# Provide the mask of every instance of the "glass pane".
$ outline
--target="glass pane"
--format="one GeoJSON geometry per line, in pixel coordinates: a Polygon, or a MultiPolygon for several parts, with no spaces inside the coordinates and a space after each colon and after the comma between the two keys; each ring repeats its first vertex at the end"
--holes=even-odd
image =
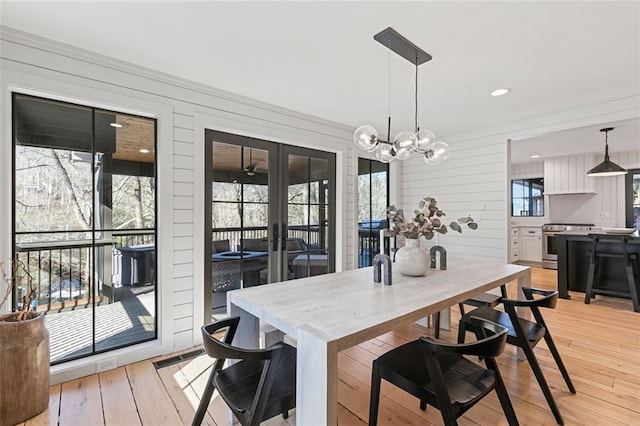
{"type": "Polygon", "coordinates": [[[290,228],[297,225],[307,225],[308,211],[307,205],[303,204],[289,204],[288,211],[288,224],[290,228]]]}
{"type": "Polygon", "coordinates": [[[14,173],[17,256],[25,261],[37,284],[37,310],[47,313],[45,320],[50,335],[51,363],[57,363],[109,349],[156,338],[155,288],[155,120],[16,94],[14,105],[14,123],[16,168],[14,173]]]}
{"type": "Polygon", "coordinates": [[[241,200],[242,192],[242,185],[239,179],[235,179],[230,182],[212,182],[212,201],[230,201],[235,202],[241,200]]]}
{"type": "Polygon", "coordinates": [[[525,196],[525,191],[524,182],[521,180],[513,180],[512,183],[512,197],[515,198],[521,198],[525,196]]]}
{"type": "Polygon", "coordinates": [[[97,235],[107,240],[112,237],[116,247],[101,246],[95,248],[96,300],[95,317],[96,321],[95,350],[101,351],[124,346],[155,338],[156,324],[156,283],[155,192],[156,188],[155,171],[155,120],[104,111],[96,111],[96,148],[104,153],[94,155],[94,168],[96,175],[97,207],[99,211],[96,222],[97,235]],[[122,127],[112,127],[113,122],[122,127]]]}
{"type": "Polygon", "coordinates": [[[243,184],[243,198],[244,202],[258,202],[268,204],[269,200],[268,181],[266,181],[262,184],[243,184]]]}
{"type": "Polygon", "coordinates": [[[243,224],[244,228],[263,228],[261,231],[262,236],[266,236],[269,220],[268,211],[268,204],[247,203],[245,202],[243,206],[244,223],[243,224]]]}
{"type": "Polygon", "coordinates": [[[308,185],[305,183],[301,184],[297,184],[289,185],[288,190],[288,199],[289,203],[293,203],[302,204],[306,203],[308,199],[308,185]]]}
{"type": "MultiPolygon", "coordinates": [[[[16,232],[20,233],[27,232],[31,233],[48,232],[50,241],[85,239],[87,234],[81,231],[91,229],[93,180],[91,155],[76,151],[19,145],[16,146],[15,195],[16,206],[15,215],[16,232]],[[63,233],[53,234],[62,230],[63,233]]],[[[30,237],[24,235],[25,240],[32,240],[36,236],[30,237]]]]}
{"type": "Polygon", "coordinates": [[[217,228],[240,228],[241,224],[242,208],[242,204],[237,202],[233,203],[215,202],[212,205],[212,226],[214,233],[221,231],[217,228]]]}
{"type": "Polygon", "coordinates": [[[309,179],[309,159],[307,156],[291,155],[288,156],[288,180],[289,184],[288,193],[288,199],[290,203],[305,203],[309,202],[309,179]]]}
{"type": "Polygon", "coordinates": [[[217,201],[240,201],[242,190],[241,186],[245,176],[242,164],[242,147],[234,145],[217,142],[213,142],[212,153],[213,151],[213,159],[212,163],[213,171],[212,196],[212,200],[217,201]]]}
{"type": "Polygon", "coordinates": [[[386,209],[388,205],[387,183],[388,177],[388,165],[380,162],[366,159],[359,159],[358,194],[358,218],[359,222],[358,237],[358,267],[371,266],[373,256],[379,252],[380,236],[380,229],[388,228],[386,217],[386,209]]]}

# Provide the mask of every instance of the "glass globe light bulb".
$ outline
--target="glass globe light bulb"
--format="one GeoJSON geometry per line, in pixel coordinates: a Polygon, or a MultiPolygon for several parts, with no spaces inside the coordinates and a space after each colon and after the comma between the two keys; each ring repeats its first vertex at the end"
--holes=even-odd
{"type": "Polygon", "coordinates": [[[435,134],[431,131],[427,129],[423,129],[418,131],[416,134],[417,141],[415,151],[421,153],[425,154],[429,145],[436,141],[435,134]]]}
{"type": "Polygon", "coordinates": [[[408,158],[414,150],[417,142],[416,135],[411,132],[407,131],[402,131],[395,136],[393,144],[396,152],[396,157],[401,160],[404,160],[408,158]]]}
{"type": "Polygon", "coordinates": [[[378,161],[385,163],[390,163],[396,160],[397,156],[394,146],[390,144],[385,143],[381,143],[378,149],[376,150],[375,155],[378,161]]]}
{"type": "Polygon", "coordinates": [[[354,133],[353,138],[354,144],[359,148],[366,151],[370,152],[375,150],[378,146],[379,141],[378,138],[378,134],[375,128],[369,125],[363,125],[358,127],[354,133]]]}
{"type": "Polygon", "coordinates": [[[433,143],[429,146],[425,155],[434,165],[440,164],[444,161],[449,158],[451,152],[449,147],[446,143],[438,141],[433,143]]]}
{"type": "Polygon", "coordinates": [[[427,148],[427,152],[423,154],[423,159],[425,163],[431,166],[435,165],[435,164],[429,157],[428,152],[429,152],[427,148]]]}

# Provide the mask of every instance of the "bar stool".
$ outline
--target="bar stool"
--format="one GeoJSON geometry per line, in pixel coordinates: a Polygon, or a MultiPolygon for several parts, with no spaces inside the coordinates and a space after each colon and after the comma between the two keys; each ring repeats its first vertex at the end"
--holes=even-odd
{"type": "Polygon", "coordinates": [[[589,267],[588,278],[585,294],[585,304],[589,304],[592,298],[597,294],[621,297],[631,297],[634,312],[640,312],[639,295],[640,291],[637,279],[638,276],[637,265],[638,254],[634,253],[629,253],[627,243],[630,237],[626,235],[589,234],[593,241],[589,267]],[[625,267],[626,276],[629,287],[629,294],[621,292],[598,288],[600,263],[603,258],[623,259],[625,267]],[[605,252],[597,246],[599,242],[618,243],[621,247],[621,253],[609,252],[605,252]]]}

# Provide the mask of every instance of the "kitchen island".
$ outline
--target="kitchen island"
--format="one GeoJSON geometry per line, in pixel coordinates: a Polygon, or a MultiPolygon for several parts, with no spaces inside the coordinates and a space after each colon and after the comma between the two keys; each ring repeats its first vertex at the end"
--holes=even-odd
{"type": "MultiPolygon", "coordinates": [[[[557,270],[559,297],[569,299],[569,291],[585,292],[588,279],[590,259],[593,241],[589,235],[599,234],[595,231],[569,231],[556,234],[557,244],[558,269],[557,270]]],[[[602,258],[600,266],[600,276],[597,288],[616,293],[621,297],[630,298],[629,287],[623,259],[619,258],[602,258]]],[[[622,253],[622,246],[620,242],[598,242],[598,252],[622,253]]],[[[640,237],[631,235],[627,241],[627,249],[629,253],[636,253],[640,259],[640,237]]],[[[636,258],[636,267],[640,267],[636,258]]],[[[601,235],[612,235],[601,233],[601,235]]]]}

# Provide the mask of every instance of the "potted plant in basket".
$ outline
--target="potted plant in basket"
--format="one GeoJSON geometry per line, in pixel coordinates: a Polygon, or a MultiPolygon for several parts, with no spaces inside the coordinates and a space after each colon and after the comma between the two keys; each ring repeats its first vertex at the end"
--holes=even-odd
{"type": "Polygon", "coordinates": [[[425,274],[429,267],[429,254],[420,247],[419,239],[421,236],[428,240],[432,239],[436,233],[445,234],[451,229],[461,234],[464,225],[473,230],[477,229],[478,225],[471,216],[462,217],[445,225],[443,217],[447,215],[439,208],[435,199],[427,196],[419,200],[418,209],[414,211],[414,217],[410,220],[406,220],[403,209],[398,209],[393,204],[387,208],[387,216],[390,222],[390,228],[386,235],[395,236],[399,235],[405,238],[406,245],[398,250],[395,258],[398,268],[402,274],[412,276],[420,276],[425,274]]]}
{"type": "Polygon", "coordinates": [[[16,258],[11,261],[11,269],[8,273],[0,262],[0,268],[7,287],[0,304],[0,312],[6,312],[5,307],[17,294],[21,298],[15,305],[15,311],[0,316],[0,426],[11,425],[22,422],[39,414],[48,407],[50,382],[49,367],[49,336],[44,323],[44,314],[31,309],[36,293],[33,278],[23,262],[16,258]]]}

